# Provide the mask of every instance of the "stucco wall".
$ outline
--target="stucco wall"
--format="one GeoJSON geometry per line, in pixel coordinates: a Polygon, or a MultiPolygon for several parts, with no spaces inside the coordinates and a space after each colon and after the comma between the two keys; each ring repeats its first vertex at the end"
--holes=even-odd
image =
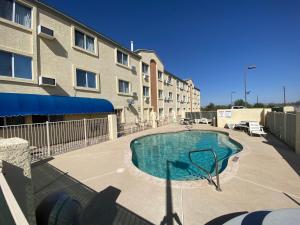
{"type": "Polygon", "coordinates": [[[226,124],[235,124],[240,122],[241,121],[258,121],[261,125],[265,125],[265,120],[266,112],[271,110],[272,109],[267,109],[259,108],[257,109],[227,109],[217,110],[217,119],[218,127],[222,128],[226,126],[226,124]],[[222,116],[223,111],[224,112],[225,112],[224,116],[222,116]]]}
{"type": "MultiPolygon", "coordinates": [[[[143,117],[144,109],[148,109],[152,107],[151,101],[144,101],[143,94],[143,85],[151,87],[150,80],[146,80],[142,77],[141,68],[142,62],[148,63],[149,67],[152,59],[156,61],[156,76],[159,69],[163,74],[165,70],[164,65],[156,54],[152,52],[139,52],[139,56],[105,38],[63,15],[52,10],[34,1],[26,0],[19,0],[32,8],[32,28],[27,28],[4,19],[0,18],[0,50],[3,50],[32,57],[33,80],[12,78],[0,75],[0,92],[30,93],[33,94],[75,96],[82,97],[99,98],[103,98],[111,101],[115,108],[121,109],[125,110],[125,119],[126,123],[136,122],[137,117],[143,117]],[[75,71],[77,67],[97,74],[98,82],[98,90],[89,90],[75,87],[75,71]],[[77,29],[95,38],[95,53],[91,53],[74,46],[74,30],[77,29]],[[49,40],[37,35],[37,29],[38,25],[42,25],[53,30],[55,38],[54,40],[49,40]],[[116,54],[117,48],[129,55],[129,67],[123,66],[116,63],[116,54]],[[50,87],[38,85],[38,76],[45,76],[55,78],[57,83],[57,87],[50,87]],[[130,84],[130,94],[126,95],[118,93],[118,79],[127,80],[130,84]],[[128,100],[134,98],[136,103],[129,108],[128,100]]],[[[163,108],[166,114],[171,107],[175,111],[179,108],[188,110],[191,104],[185,103],[177,104],[176,97],[177,91],[182,95],[189,96],[188,90],[180,90],[176,86],[176,81],[173,77],[172,85],[165,85],[163,82],[157,81],[157,89],[164,90],[164,96],[171,90],[173,94],[173,102],[165,102],[159,99],[157,103],[157,108],[163,108]]],[[[168,77],[164,73],[164,81],[168,77]]]]}

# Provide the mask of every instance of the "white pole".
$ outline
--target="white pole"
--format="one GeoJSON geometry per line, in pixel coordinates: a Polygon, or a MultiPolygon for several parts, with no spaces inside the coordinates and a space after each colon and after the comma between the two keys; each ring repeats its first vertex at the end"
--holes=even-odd
{"type": "Polygon", "coordinates": [[[86,118],[84,118],[84,134],[85,142],[85,146],[88,146],[87,137],[87,129],[86,118]]]}
{"type": "Polygon", "coordinates": [[[49,121],[46,121],[46,130],[47,138],[47,142],[48,156],[51,156],[50,141],[49,125],[49,121]]]}

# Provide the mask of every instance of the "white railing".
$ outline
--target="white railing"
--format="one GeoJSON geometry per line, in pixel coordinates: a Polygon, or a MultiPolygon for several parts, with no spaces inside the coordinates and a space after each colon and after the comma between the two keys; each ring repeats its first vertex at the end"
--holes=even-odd
{"type": "Polygon", "coordinates": [[[146,130],[152,128],[152,126],[150,122],[143,122],[145,123],[140,123],[122,124],[118,124],[118,133],[117,131],[118,137],[120,137],[125,136],[130,134],[146,130]]]}
{"type": "MultiPolygon", "coordinates": [[[[21,209],[10,188],[2,172],[2,168],[0,166],[0,185],[1,189],[0,191],[2,191],[4,198],[7,204],[9,210],[14,221],[16,225],[29,225],[29,224],[21,209]]],[[[4,210],[4,208],[1,208],[0,210],[4,210]]],[[[0,215],[2,214],[0,211],[0,215]]]]}
{"type": "Polygon", "coordinates": [[[0,127],[0,138],[7,138],[18,137],[27,140],[31,149],[32,161],[37,161],[48,157],[66,152],[86,146],[102,142],[109,139],[108,122],[108,118],[98,118],[94,119],[89,119],[66,121],[41,123],[4,126],[0,127]]]}

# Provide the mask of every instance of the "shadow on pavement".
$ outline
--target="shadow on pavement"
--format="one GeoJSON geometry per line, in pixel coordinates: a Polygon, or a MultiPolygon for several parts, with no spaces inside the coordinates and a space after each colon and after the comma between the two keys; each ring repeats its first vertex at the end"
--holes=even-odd
{"type": "Polygon", "coordinates": [[[35,207],[38,208],[38,214],[48,218],[40,218],[39,221],[58,221],[67,219],[73,222],[69,224],[88,225],[128,225],[132,224],[137,225],[153,225],[153,224],[125,207],[117,203],[117,199],[121,192],[117,187],[110,186],[100,192],[95,191],[84,184],[46,162],[43,163],[35,164],[32,169],[32,177],[34,189],[35,207]],[[46,210],[41,207],[45,202],[49,204],[46,210]],[[72,210],[77,212],[72,214],[72,210]]]}

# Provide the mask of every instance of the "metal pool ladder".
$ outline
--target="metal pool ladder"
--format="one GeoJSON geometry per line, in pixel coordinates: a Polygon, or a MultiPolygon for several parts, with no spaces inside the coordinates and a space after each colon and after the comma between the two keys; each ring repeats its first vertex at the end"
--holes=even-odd
{"type": "Polygon", "coordinates": [[[209,183],[215,185],[217,191],[222,191],[220,187],[219,175],[218,166],[218,160],[217,156],[215,152],[212,148],[208,149],[201,149],[193,150],[189,152],[189,159],[193,165],[197,167],[198,169],[202,170],[206,173],[208,174],[209,179],[209,183]],[[203,151],[207,151],[212,153],[214,158],[215,164],[215,169],[217,184],[214,183],[211,173],[209,172],[205,169],[194,162],[193,161],[191,157],[192,154],[194,153],[201,152],[205,152],[203,151]]]}

